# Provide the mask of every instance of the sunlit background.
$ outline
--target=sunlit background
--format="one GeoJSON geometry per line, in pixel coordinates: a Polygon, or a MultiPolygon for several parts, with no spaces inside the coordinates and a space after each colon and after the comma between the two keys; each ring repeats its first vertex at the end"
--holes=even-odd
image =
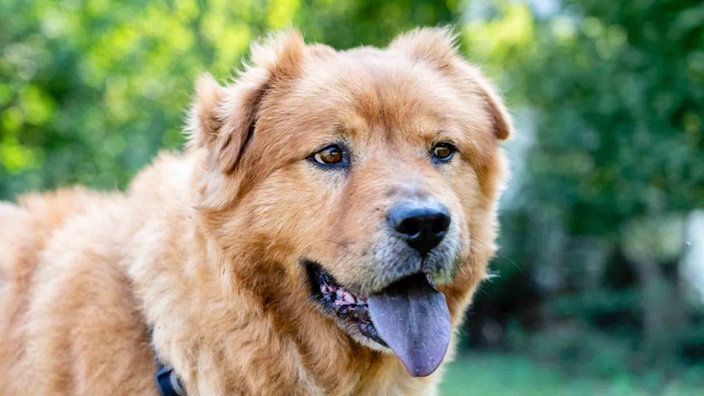
{"type": "Polygon", "coordinates": [[[704,2],[697,0],[598,0],[466,1],[200,0],[147,1],[143,0],[0,0],[0,199],[13,199],[24,192],[80,183],[101,189],[120,188],[162,148],[178,149],[183,145],[182,125],[195,77],[206,70],[224,82],[247,55],[248,42],[271,30],[298,26],[310,42],[324,42],[341,49],[362,44],[384,46],[397,33],[422,25],[455,25],[462,51],[492,77],[509,103],[518,128],[513,140],[505,145],[513,159],[513,182],[502,202],[502,248],[492,264],[493,278],[482,285],[463,328],[458,360],[449,367],[441,393],[448,395],[565,395],[704,394],[704,21],[704,2]]]}

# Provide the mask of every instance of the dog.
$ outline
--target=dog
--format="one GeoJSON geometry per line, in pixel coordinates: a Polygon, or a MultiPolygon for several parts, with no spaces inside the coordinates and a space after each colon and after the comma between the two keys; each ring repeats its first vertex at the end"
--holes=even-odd
{"type": "Polygon", "coordinates": [[[5,395],[106,394],[270,395],[433,394],[441,378],[442,364],[453,357],[454,334],[496,248],[497,201],[506,177],[506,160],[499,142],[512,134],[512,123],[503,102],[479,70],[460,56],[449,28],[422,28],[396,37],[387,48],[360,47],[340,52],[322,44],[306,44],[297,30],[278,33],[251,46],[251,62],[230,85],[222,86],[207,74],[198,79],[187,128],[188,144],[182,153],[163,153],[135,177],[126,192],[94,192],[78,187],[20,197],[17,204],[0,204],[0,388],[5,395]]]}

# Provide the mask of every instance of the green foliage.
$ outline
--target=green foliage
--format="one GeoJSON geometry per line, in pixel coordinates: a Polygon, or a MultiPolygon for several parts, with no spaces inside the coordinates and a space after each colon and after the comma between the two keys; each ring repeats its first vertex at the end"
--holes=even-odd
{"type": "Polygon", "coordinates": [[[556,11],[537,16],[525,3],[499,3],[491,9],[489,22],[478,20],[465,25],[464,34],[469,49],[489,64],[509,91],[513,107],[529,107],[528,117],[520,114],[517,141],[528,147],[525,166],[519,167],[518,180],[521,186],[503,216],[504,231],[502,256],[494,264],[501,276],[487,288],[488,294],[501,298],[500,304],[515,304],[517,299],[502,295],[500,290],[513,289],[533,280],[545,300],[532,301],[533,319],[543,333],[551,333],[549,322],[578,323],[613,338],[624,331],[643,353],[646,364],[671,365],[677,350],[690,341],[680,338],[682,329],[699,324],[699,316],[684,312],[681,296],[686,292],[676,270],[686,246],[682,235],[684,215],[704,203],[704,44],[704,5],[699,1],[653,1],[565,0],[556,11]]]}
{"type": "Polygon", "coordinates": [[[660,216],[671,211],[689,210],[704,201],[704,144],[701,118],[704,113],[704,6],[700,1],[616,2],[601,0],[569,2],[568,7],[573,16],[544,22],[540,38],[542,49],[536,62],[528,65],[523,82],[526,92],[531,92],[530,104],[541,110],[536,147],[529,160],[532,177],[536,182],[534,192],[536,200],[559,199],[569,232],[609,235],[621,240],[620,231],[631,219],[643,216],[660,216]]]}

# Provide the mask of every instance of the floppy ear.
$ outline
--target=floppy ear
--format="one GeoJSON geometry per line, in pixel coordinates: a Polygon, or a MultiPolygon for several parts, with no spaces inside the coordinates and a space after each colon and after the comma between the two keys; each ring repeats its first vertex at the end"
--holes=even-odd
{"type": "Polygon", "coordinates": [[[418,62],[424,62],[452,79],[459,88],[482,98],[485,103],[487,111],[492,119],[494,132],[497,139],[503,140],[508,138],[512,132],[512,125],[510,116],[501,98],[495,91],[479,69],[464,60],[458,50],[456,43],[457,35],[448,28],[420,28],[399,36],[389,45],[389,49],[402,53],[418,62]]]}
{"type": "Polygon", "coordinates": [[[284,84],[295,76],[299,69],[304,47],[302,35],[297,31],[293,30],[272,35],[261,43],[253,44],[251,48],[252,65],[245,68],[232,85],[223,88],[208,74],[202,76],[197,80],[195,98],[191,107],[188,128],[190,132],[189,143],[191,147],[206,148],[209,152],[208,158],[224,173],[232,173],[236,168],[248,143],[254,134],[262,100],[270,89],[284,84]]]}

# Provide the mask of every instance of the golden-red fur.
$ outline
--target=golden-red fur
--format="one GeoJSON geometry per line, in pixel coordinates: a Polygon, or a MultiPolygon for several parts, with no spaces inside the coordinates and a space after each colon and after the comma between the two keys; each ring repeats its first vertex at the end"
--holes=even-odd
{"type": "Polygon", "coordinates": [[[461,59],[446,29],[421,29],[399,37],[383,50],[363,47],[339,53],[323,45],[306,45],[297,31],[276,35],[252,48],[252,64],[230,85],[222,87],[206,75],[198,81],[191,119],[189,148],[182,154],[164,154],[138,175],[126,193],[97,194],[78,188],[20,198],[17,205],[0,203],[0,388],[3,394],[155,394],[153,350],[180,375],[189,395],[248,394],[344,395],[349,394],[430,394],[440,379],[441,370],[426,378],[410,377],[394,355],[369,348],[346,334],[335,321],[314,308],[299,261],[306,257],[321,263],[342,282],[367,293],[385,285],[384,275],[368,254],[368,249],[385,245],[380,225],[393,201],[415,194],[431,195],[445,204],[456,221],[455,238],[459,266],[442,287],[456,328],[495,248],[496,203],[503,178],[503,155],[496,142],[510,135],[510,121],[501,102],[477,69],[461,59]],[[350,172],[343,174],[317,169],[305,158],[334,139],[346,139],[355,154],[350,172]],[[459,147],[458,158],[440,168],[428,161],[427,149],[440,133],[459,147]]]}

